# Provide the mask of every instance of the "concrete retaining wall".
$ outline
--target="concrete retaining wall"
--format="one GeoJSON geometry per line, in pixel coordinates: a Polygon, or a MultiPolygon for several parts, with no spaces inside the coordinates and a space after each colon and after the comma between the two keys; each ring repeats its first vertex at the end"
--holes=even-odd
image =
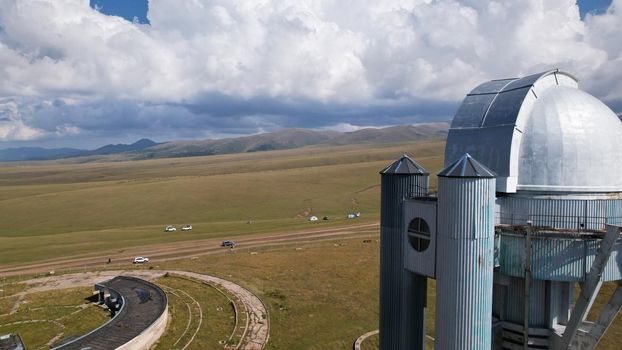
{"type": "Polygon", "coordinates": [[[117,348],[116,350],[146,350],[150,349],[152,345],[156,343],[165,331],[167,324],[169,315],[168,310],[168,304],[167,304],[164,311],[160,317],[150,326],[146,329],[139,335],[123,345],[117,348]]]}

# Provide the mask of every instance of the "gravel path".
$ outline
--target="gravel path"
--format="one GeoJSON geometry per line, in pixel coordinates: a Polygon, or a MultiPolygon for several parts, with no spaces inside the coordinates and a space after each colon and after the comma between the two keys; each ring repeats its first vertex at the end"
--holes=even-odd
{"type": "Polygon", "coordinates": [[[370,337],[379,333],[379,330],[376,330],[365,333],[358,338],[357,338],[354,344],[354,350],[361,350],[362,344],[366,339],[370,337]]]}
{"type": "Polygon", "coordinates": [[[175,274],[185,276],[206,282],[223,288],[233,294],[243,303],[247,317],[246,328],[240,344],[235,349],[254,350],[258,350],[263,349],[269,338],[269,323],[268,314],[265,306],[261,300],[254,294],[248,290],[232,282],[217,277],[196,273],[184,271],[168,271],[175,274]]]}

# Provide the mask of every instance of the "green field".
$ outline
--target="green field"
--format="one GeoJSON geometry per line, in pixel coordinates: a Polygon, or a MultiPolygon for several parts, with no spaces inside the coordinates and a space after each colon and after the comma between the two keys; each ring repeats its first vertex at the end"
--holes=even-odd
{"type": "Polygon", "coordinates": [[[202,157],[120,162],[73,164],[46,162],[18,164],[6,163],[0,170],[0,266],[85,254],[128,247],[187,240],[232,236],[261,232],[279,232],[310,227],[305,217],[310,214],[339,218],[323,225],[342,225],[348,223],[343,218],[348,211],[359,211],[363,213],[360,221],[373,222],[379,219],[379,170],[404,153],[408,153],[432,171],[440,169],[444,140],[428,141],[397,145],[362,145],[327,147],[311,147],[292,150],[202,157]],[[192,222],[194,230],[189,233],[165,233],[162,228],[168,224],[179,225],[192,222]],[[250,219],[254,224],[246,224],[250,219]]]}
{"type": "Polygon", "coordinates": [[[226,296],[222,294],[217,290],[202,283],[191,281],[187,279],[171,276],[167,276],[154,281],[164,289],[168,296],[170,316],[172,320],[168,325],[166,332],[159,340],[155,349],[160,350],[180,349],[187,345],[187,349],[205,349],[222,348],[221,342],[226,343],[235,326],[235,321],[232,317],[234,312],[226,296]]]}
{"type": "Polygon", "coordinates": [[[377,323],[378,314],[379,246],[376,235],[371,243],[363,243],[363,239],[351,239],[334,242],[320,242],[295,246],[302,248],[298,250],[294,247],[256,250],[258,254],[241,253],[202,257],[193,260],[187,259],[160,264],[159,268],[189,270],[216,275],[237,282],[257,294],[267,306],[270,317],[270,338],[267,349],[350,349],[356,338],[367,331],[378,328],[377,323]]]}
{"type": "MultiPolygon", "coordinates": [[[[87,333],[109,319],[109,312],[87,301],[86,298],[92,295],[92,288],[87,287],[43,292],[29,293],[22,297],[15,294],[15,289],[8,285],[0,286],[5,292],[0,299],[0,335],[11,333],[19,333],[28,349],[45,349],[53,342],[87,333]]],[[[23,284],[17,284],[13,287],[23,287],[23,284]]]]}
{"type": "MultiPolygon", "coordinates": [[[[292,150],[190,158],[79,164],[72,161],[6,164],[0,170],[0,266],[116,251],[129,247],[201,239],[233,237],[254,233],[278,233],[317,227],[341,226],[352,222],[343,218],[348,211],[359,211],[363,214],[359,222],[377,222],[379,217],[379,170],[406,152],[434,173],[441,168],[444,140],[393,145],[359,145],[328,147],[312,147],[292,150]],[[163,225],[192,223],[195,229],[190,232],[163,233],[163,225]],[[332,217],[329,222],[310,223],[305,219],[310,214],[332,217]]],[[[236,282],[257,294],[268,307],[271,328],[268,349],[348,349],[359,335],[378,327],[379,246],[376,233],[369,244],[360,238],[264,247],[218,255],[187,258],[153,264],[154,268],[203,272],[236,282]]],[[[19,331],[29,343],[38,349],[59,333],[76,334],[94,327],[107,319],[99,308],[81,306],[83,296],[90,296],[90,288],[60,291],[55,296],[68,304],[53,309],[43,295],[31,295],[19,312],[9,315],[25,286],[13,283],[19,276],[0,279],[0,333],[19,331]],[[32,324],[16,323],[27,319],[40,319],[40,332],[33,332],[32,324]]],[[[231,329],[231,320],[225,299],[210,287],[178,277],[166,277],[157,281],[169,294],[172,322],[157,348],[171,348],[188,341],[191,335],[186,329],[200,329],[199,335],[188,349],[218,348],[231,329]],[[202,313],[206,324],[200,324],[195,316],[202,313]]],[[[617,317],[598,349],[617,349],[622,330],[622,320],[617,317]]],[[[428,336],[434,337],[435,282],[431,279],[428,288],[428,336]]],[[[593,314],[602,307],[615,286],[606,283],[594,306],[593,314]]],[[[363,349],[377,349],[378,337],[371,337],[363,349]]],[[[123,262],[113,268],[131,268],[123,262]]]]}
{"type": "MultiPolygon", "coordinates": [[[[360,211],[363,216],[356,223],[377,222],[379,215],[379,171],[406,152],[434,172],[441,167],[443,139],[394,145],[364,145],[304,148],[293,150],[203,157],[103,163],[41,162],[4,165],[0,170],[0,266],[116,251],[127,248],[178,241],[238,236],[253,233],[271,233],[352,224],[344,218],[347,212],[360,211]],[[190,232],[164,233],[163,225],[193,223],[194,229],[190,232]],[[330,222],[309,223],[307,215],[331,216],[330,222]]],[[[269,349],[327,349],[348,348],[357,336],[377,326],[378,244],[362,244],[360,240],[349,240],[335,246],[332,242],[307,244],[302,251],[291,248],[259,250],[259,255],[240,253],[166,263],[161,266],[208,272],[236,281],[258,294],[268,306],[272,328],[269,349]]],[[[207,287],[170,277],[159,281],[169,294],[173,321],[158,348],[169,348],[177,340],[185,341],[189,334],[184,334],[192,297],[205,307],[206,322],[223,326],[203,329],[190,348],[212,348],[228,330],[229,319],[213,312],[215,304],[222,303],[222,299],[207,287]]],[[[20,314],[2,316],[0,331],[19,331],[29,343],[39,347],[61,331],[57,323],[45,323],[46,332],[32,333],[25,324],[7,325],[20,314]]],[[[9,311],[17,299],[6,293],[19,292],[22,285],[4,283],[5,293],[0,306],[3,312],[9,311]]],[[[46,315],[47,309],[40,309],[28,317],[46,319],[57,319],[63,315],[46,315]]],[[[193,317],[189,328],[199,326],[193,317]]],[[[74,291],[65,291],[72,301],[74,291]]],[[[104,321],[95,316],[96,323],[104,321]]]]}

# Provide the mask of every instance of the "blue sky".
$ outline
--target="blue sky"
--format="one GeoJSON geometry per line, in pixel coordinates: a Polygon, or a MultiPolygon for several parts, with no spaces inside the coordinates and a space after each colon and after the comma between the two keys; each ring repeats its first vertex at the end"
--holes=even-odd
{"type": "Polygon", "coordinates": [[[577,3],[578,3],[582,19],[586,13],[590,12],[596,14],[601,14],[606,11],[606,9],[611,5],[612,0],[578,0],[577,3]]]}
{"type": "Polygon", "coordinates": [[[96,147],[106,143],[131,142],[144,137],[157,140],[217,138],[266,132],[288,127],[327,129],[347,131],[368,127],[450,120],[465,94],[480,83],[492,79],[522,76],[557,68],[568,71],[580,78],[581,88],[598,97],[619,114],[622,109],[622,0],[579,2],[580,10],[572,0],[505,0],[423,1],[401,0],[354,1],[268,0],[153,1],[129,0],[95,0],[90,3],[79,0],[22,0],[0,2],[0,148],[23,146],[68,147],[96,147]]]}
{"type": "Polygon", "coordinates": [[[90,0],[90,6],[97,9],[101,12],[108,15],[113,15],[122,17],[132,22],[136,17],[139,22],[144,24],[149,23],[147,18],[148,4],[148,0],[90,0]]]}

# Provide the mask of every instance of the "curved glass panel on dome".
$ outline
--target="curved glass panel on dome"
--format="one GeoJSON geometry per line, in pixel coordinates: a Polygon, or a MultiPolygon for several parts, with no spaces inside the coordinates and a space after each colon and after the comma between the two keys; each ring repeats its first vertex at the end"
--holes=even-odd
{"type": "Polygon", "coordinates": [[[445,166],[449,166],[454,161],[459,158],[466,152],[478,160],[487,167],[493,171],[499,176],[509,176],[509,169],[506,165],[510,160],[510,152],[506,151],[511,148],[512,135],[515,129],[513,125],[500,126],[502,127],[489,128],[451,129],[447,140],[445,152],[445,166]]]}
{"type": "Polygon", "coordinates": [[[490,108],[483,123],[483,127],[506,125],[510,124],[515,125],[517,117],[526,95],[532,87],[530,86],[524,88],[503,92],[499,94],[490,108]]]}
{"type": "Polygon", "coordinates": [[[536,81],[542,77],[549,74],[557,71],[558,70],[554,70],[531,75],[518,79],[505,86],[502,91],[504,92],[520,88],[529,87],[533,86],[536,81]]]}
{"type": "Polygon", "coordinates": [[[501,91],[507,84],[517,79],[515,78],[511,78],[509,79],[502,79],[494,80],[481,84],[472,90],[468,95],[479,94],[484,94],[497,93],[501,91]]]}
{"type": "Polygon", "coordinates": [[[485,114],[497,94],[483,94],[481,95],[469,95],[464,99],[457,112],[451,124],[451,128],[480,127],[485,114]]]}

